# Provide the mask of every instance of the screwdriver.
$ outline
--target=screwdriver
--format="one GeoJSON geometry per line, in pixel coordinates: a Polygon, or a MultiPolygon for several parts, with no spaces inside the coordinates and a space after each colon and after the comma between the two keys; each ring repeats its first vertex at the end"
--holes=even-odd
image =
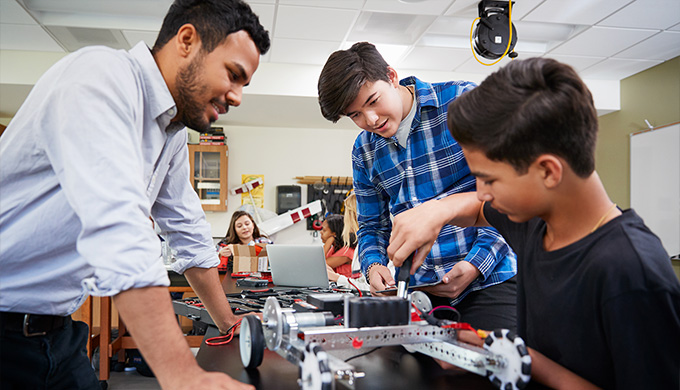
{"type": "Polygon", "coordinates": [[[410,269],[412,264],[413,258],[413,253],[407,257],[401,266],[397,278],[398,282],[397,289],[397,296],[403,298],[407,298],[407,292],[410,279],[410,269]]]}

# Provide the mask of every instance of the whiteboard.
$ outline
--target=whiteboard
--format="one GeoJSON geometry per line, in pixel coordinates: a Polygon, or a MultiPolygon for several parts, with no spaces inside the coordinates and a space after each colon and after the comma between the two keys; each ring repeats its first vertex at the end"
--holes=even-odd
{"type": "Polygon", "coordinates": [[[631,134],[630,141],[630,172],[631,180],[630,203],[632,208],[642,217],[646,224],[661,240],[664,247],[671,257],[680,253],[680,122],[648,131],[631,134]]]}

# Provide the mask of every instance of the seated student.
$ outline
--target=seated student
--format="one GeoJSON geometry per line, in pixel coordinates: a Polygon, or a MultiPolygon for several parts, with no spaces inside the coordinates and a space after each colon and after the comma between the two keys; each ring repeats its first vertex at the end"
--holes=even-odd
{"type": "Polygon", "coordinates": [[[265,235],[260,232],[252,216],[247,211],[238,210],[233,213],[229,227],[226,235],[217,245],[217,249],[221,260],[220,269],[226,269],[228,263],[233,260],[233,245],[254,245],[258,243],[272,244],[274,242],[265,235]]]}
{"type": "Polygon", "coordinates": [[[427,250],[444,224],[479,226],[492,225],[502,234],[518,256],[518,332],[530,348],[533,379],[554,388],[583,388],[590,384],[607,389],[680,389],[680,285],[661,242],[632,209],[621,211],[610,199],[594,168],[597,116],[589,90],[571,67],[550,59],[533,58],[513,62],[488,77],[480,86],[457,99],[448,109],[448,127],[462,148],[472,172],[477,179],[477,194],[456,194],[435,204],[429,203],[397,216],[388,252],[398,266],[413,249],[427,250]],[[427,220],[427,225],[412,223],[427,220]]]}
{"type": "MultiPolygon", "coordinates": [[[[335,282],[338,287],[353,288],[364,291],[370,291],[370,285],[361,271],[361,263],[359,259],[359,252],[355,247],[351,265],[351,276],[340,275],[334,271],[331,267],[327,265],[327,269],[329,280],[335,282]]],[[[342,232],[343,241],[346,243],[356,239],[356,233],[358,230],[356,196],[353,191],[347,196],[344,202],[344,226],[342,232]]],[[[388,268],[391,273],[395,271],[392,262],[388,262],[388,268]]]]}
{"type": "Polygon", "coordinates": [[[342,235],[344,223],[343,216],[332,214],[327,217],[322,223],[321,238],[324,244],[324,250],[327,266],[330,266],[334,272],[347,277],[351,276],[352,270],[351,264],[354,254],[354,249],[356,246],[356,236],[351,233],[349,242],[345,242],[342,235]]]}

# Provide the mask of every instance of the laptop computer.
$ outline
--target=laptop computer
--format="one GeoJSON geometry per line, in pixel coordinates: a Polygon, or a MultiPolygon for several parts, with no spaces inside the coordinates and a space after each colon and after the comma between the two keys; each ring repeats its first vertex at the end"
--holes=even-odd
{"type": "Polygon", "coordinates": [[[278,287],[311,287],[330,288],[326,267],[325,256],[323,252],[323,246],[319,245],[292,245],[270,244],[267,249],[273,284],[278,287]]]}

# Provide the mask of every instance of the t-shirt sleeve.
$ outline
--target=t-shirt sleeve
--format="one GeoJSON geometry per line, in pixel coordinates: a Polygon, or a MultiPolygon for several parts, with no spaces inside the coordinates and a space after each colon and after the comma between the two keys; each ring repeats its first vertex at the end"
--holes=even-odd
{"type": "Polygon", "coordinates": [[[680,389],[680,296],[667,291],[651,292],[636,291],[623,294],[604,303],[602,313],[603,324],[606,341],[611,351],[615,374],[615,388],[620,389],[680,389]]]}

